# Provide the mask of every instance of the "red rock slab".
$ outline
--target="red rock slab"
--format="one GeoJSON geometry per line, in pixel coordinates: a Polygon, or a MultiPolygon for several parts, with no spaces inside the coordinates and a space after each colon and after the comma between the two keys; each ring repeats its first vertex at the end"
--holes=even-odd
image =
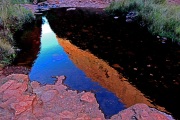
{"type": "Polygon", "coordinates": [[[153,108],[148,107],[146,104],[145,104],[140,103],[136,104],[126,109],[111,117],[111,120],[134,120],[132,119],[139,120],[176,120],[174,119],[173,118],[173,117],[157,110],[153,108]]]}
{"type": "Polygon", "coordinates": [[[10,80],[1,86],[0,87],[0,93],[1,93],[8,89],[8,87],[9,87],[16,81],[12,80],[10,80]]]}
{"type": "Polygon", "coordinates": [[[1,79],[1,82],[4,82],[4,84],[0,86],[0,107],[2,108],[1,112],[4,112],[5,115],[3,116],[11,116],[11,119],[29,109],[32,109],[32,105],[36,97],[35,95],[28,95],[26,92],[26,91],[28,88],[28,84],[29,82],[28,77],[27,75],[19,74],[13,74],[9,76],[8,76],[5,78],[1,79]]]}
{"type": "Polygon", "coordinates": [[[41,100],[44,102],[48,102],[53,100],[54,96],[55,98],[57,94],[58,96],[58,91],[56,90],[49,90],[45,92],[41,95],[41,100]]]}
{"type": "Polygon", "coordinates": [[[68,119],[73,120],[79,118],[77,119],[83,118],[83,119],[87,118],[94,119],[98,118],[105,119],[103,113],[99,110],[99,106],[93,94],[89,92],[85,92],[79,93],[77,91],[67,90],[67,86],[63,85],[63,80],[66,77],[62,76],[58,77],[55,85],[45,85],[45,86],[38,84],[40,83],[34,82],[30,83],[27,75],[19,74],[11,74],[13,75],[8,76],[2,80],[4,84],[3,83],[0,87],[0,97],[1,99],[0,104],[0,108],[2,108],[1,113],[4,114],[1,118],[4,119],[4,116],[10,116],[9,118],[17,120],[20,119],[45,119],[55,119],[53,120],[68,119]],[[28,87],[32,89],[31,94],[28,90],[28,87]]]}
{"type": "MultiPolygon", "coordinates": [[[[32,82],[30,83],[27,75],[19,74],[13,74],[8,76],[4,79],[0,80],[5,84],[0,85],[0,120],[105,120],[104,114],[99,110],[99,106],[93,93],[89,92],[83,92],[79,93],[76,91],[68,90],[66,86],[62,84],[65,77],[63,76],[57,77],[57,82],[53,85],[47,85],[43,86],[36,82],[32,82]],[[28,91],[31,87],[32,91],[28,91]]],[[[153,108],[149,108],[146,104],[137,104],[127,109],[120,112],[116,115],[112,116],[109,120],[129,120],[133,119],[144,120],[174,120],[171,116],[161,112],[153,108]]]]}
{"type": "Polygon", "coordinates": [[[91,103],[97,100],[95,98],[94,96],[95,95],[90,92],[86,92],[88,93],[84,93],[81,97],[81,100],[91,103]]]}

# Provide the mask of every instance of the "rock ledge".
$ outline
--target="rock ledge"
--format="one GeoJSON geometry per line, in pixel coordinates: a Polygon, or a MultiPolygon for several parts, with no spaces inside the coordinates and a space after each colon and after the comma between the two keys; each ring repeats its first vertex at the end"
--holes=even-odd
{"type": "MultiPolygon", "coordinates": [[[[25,119],[32,120],[61,120],[65,119],[72,120],[105,120],[104,114],[99,110],[99,106],[93,93],[89,92],[85,92],[77,93],[77,91],[68,90],[66,85],[61,84],[65,78],[64,76],[57,77],[57,82],[53,85],[49,85],[41,86],[38,82],[34,81],[30,83],[27,75],[21,74],[12,74],[0,80],[1,84],[0,85],[0,120],[27,120],[25,119]]],[[[110,119],[115,120],[129,120],[133,119],[142,120],[173,120],[172,116],[168,115],[153,108],[149,108],[146,104],[137,104],[126,109],[111,117],[110,119]]]]}

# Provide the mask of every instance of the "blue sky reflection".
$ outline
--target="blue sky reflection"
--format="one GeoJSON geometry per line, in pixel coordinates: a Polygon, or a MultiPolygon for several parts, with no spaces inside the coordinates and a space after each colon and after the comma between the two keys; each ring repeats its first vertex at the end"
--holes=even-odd
{"type": "Polygon", "coordinates": [[[90,91],[94,92],[99,103],[101,108],[105,115],[109,117],[117,113],[123,109],[124,109],[124,105],[120,102],[119,103],[119,98],[114,95],[113,93],[102,87],[96,82],[94,82],[89,78],[87,77],[83,71],[76,67],[73,63],[68,57],[68,55],[64,52],[63,48],[59,45],[55,34],[51,29],[47,20],[44,16],[43,18],[44,22],[42,25],[42,29],[41,42],[40,51],[37,58],[34,62],[33,66],[31,69],[29,76],[31,81],[37,81],[41,83],[42,84],[53,84],[55,81],[55,79],[51,77],[54,76],[64,75],[67,77],[65,81],[65,84],[69,86],[71,89],[81,91],[90,91]]]}

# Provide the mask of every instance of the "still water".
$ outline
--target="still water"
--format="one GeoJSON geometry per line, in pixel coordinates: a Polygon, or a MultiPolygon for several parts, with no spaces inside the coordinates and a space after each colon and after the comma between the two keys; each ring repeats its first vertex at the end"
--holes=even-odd
{"type": "Polygon", "coordinates": [[[43,22],[42,26],[41,43],[40,50],[37,58],[34,62],[33,66],[30,71],[29,76],[31,81],[37,81],[41,83],[42,84],[52,84],[56,81],[53,78],[53,76],[63,75],[67,76],[67,77],[64,83],[70,87],[70,89],[81,91],[91,91],[96,94],[95,95],[97,99],[98,102],[99,100],[100,107],[106,116],[107,117],[109,117],[119,112],[119,111],[124,109],[125,107],[123,103],[121,103],[119,98],[115,96],[115,94],[100,86],[97,82],[93,82],[91,79],[86,76],[84,72],[77,67],[75,65],[69,58],[67,54],[65,53],[63,49],[59,44],[57,40],[56,35],[51,29],[47,20],[45,17],[42,18],[43,22]]]}
{"type": "Polygon", "coordinates": [[[66,8],[56,9],[45,12],[41,18],[43,20],[42,24],[38,22],[38,26],[34,26],[30,31],[27,30],[21,37],[24,41],[21,47],[22,51],[14,64],[29,67],[31,70],[29,74],[31,81],[37,80],[42,84],[53,84],[55,80],[54,76],[60,75],[64,75],[68,78],[63,82],[71,89],[81,91],[92,91],[95,95],[100,105],[100,109],[104,112],[105,116],[109,117],[126,108],[137,103],[144,103],[159,110],[171,113],[174,116],[178,117],[179,93],[180,70],[179,63],[180,57],[179,46],[177,46],[169,40],[163,40],[150,35],[146,30],[133,23],[128,24],[123,21],[125,21],[123,16],[117,14],[116,19],[112,16],[107,14],[101,9],[78,8],[72,11],[67,11],[66,8]]]}

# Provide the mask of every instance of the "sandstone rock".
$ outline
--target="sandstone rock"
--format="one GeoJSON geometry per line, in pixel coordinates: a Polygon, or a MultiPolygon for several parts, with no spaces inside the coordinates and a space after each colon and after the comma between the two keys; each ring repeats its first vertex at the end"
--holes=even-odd
{"type": "Polygon", "coordinates": [[[83,114],[79,115],[79,117],[75,120],[91,120],[90,116],[89,116],[86,114],[83,114]]]}
{"type": "Polygon", "coordinates": [[[13,74],[9,75],[5,78],[1,79],[1,81],[6,81],[13,80],[23,83],[24,82],[28,83],[29,81],[29,79],[27,75],[23,74],[13,74]]]}
{"type": "Polygon", "coordinates": [[[46,112],[42,107],[38,107],[36,105],[32,112],[37,118],[42,118],[43,117],[45,112],[46,112]]]}
{"type": "Polygon", "coordinates": [[[59,4],[61,2],[58,0],[48,0],[46,1],[50,4],[59,4]]]}
{"type": "Polygon", "coordinates": [[[62,111],[64,112],[60,113],[60,118],[65,119],[73,119],[74,117],[74,113],[66,110],[67,111],[62,111]]]}
{"type": "Polygon", "coordinates": [[[31,109],[35,98],[37,97],[35,96],[28,96],[30,95],[22,96],[23,95],[19,96],[22,98],[17,98],[20,100],[16,101],[13,101],[15,102],[10,104],[11,108],[15,110],[15,115],[19,115],[20,114],[28,109],[31,109]]]}
{"type": "Polygon", "coordinates": [[[36,118],[37,117],[33,115],[31,111],[32,110],[28,110],[19,115],[14,118],[13,120],[40,120],[36,118]]]}
{"type": "Polygon", "coordinates": [[[46,116],[47,116],[53,119],[54,120],[60,120],[60,116],[57,114],[52,112],[48,112],[47,114],[46,112],[46,116]]]}
{"type": "Polygon", "coordinates": [[[140,103],[138,104],[136,104],[126,109],[111,117],[111,120],[135,120],[133,119],[138,120],[175,120],[172,117],[155,109],[153,108],[148,107],[146,104],[140,103]]]}
{"type": "Polygon", "coordinates": [[[19,96],[20,98],[22,94],[21,93],[14,90],[9,90],[9,89],[5,91],[3,95],[3,100],[5,101],[12,97],[18,98],[19,96]]]}
{"type": "Polygon", "coordinates": [[[51,101],[58,93],[58,91],[56,90],[50,90],[45,92],[44,92],[41,97],[42,101],[45,102],[51,101]]]}
{"type": "Polygon", "coordinates": [[[91,103],[95,101],[96,100],[94,96],[95,95],[89,92],[86,93],[84,93],[81,98],[81,100],[91,103]]]}
{"type": "Polygon", "coordinates": [[[21,93],[25,92],[28,88],[28,83],[26,82],[22,83],[21,85],[17,90],[21,93]]]}
{"type": "Polygon", "coordinates": [[[168,119],[167,116],[165,114],[161,113],[161,114],[157,111],[158,112],[154,112],[150,113],[150,117],[151,115],[153,119],[158,120],[171,120],[169,119],[173,120],[169,117],[168,119]]]}
{"type": "Polygon", "coordinates": [[[62,81],[67,77],[63,76],[59,76],[58,75],[57,80],[55,84],[56,85],[60,85],[64,82],[62,81]]]}
{"type": "MultiPolygon", "coordinates": [[[[29,84],[28,76],[20,74],[13,74],[2,80],[4,84],[0,86],[0,119],[4,120],[8,118],[8,119],[23,120],[59,120],[63,119],[74,120],[105,120],[104,116],[101,110],[99,110],[99,106],[97,102],[93,93],[89,92],[85,92],[77,93],[77,91],[67,90],[65,85],[62,84],[62,80],[66,78],[62,76],[56,78],[58,79],[55,85],[48,85],[42,86],[37,82],[33,82],[29,84]],[[33,93],[29,94],[27,90],[30,86],[28,85],[32,85],[33,93]]],[[[151,108],[144,104],[137,104],[127,109],[120,112],[118,114],[111,117],[110,120],[129,120],[133,119],[144,120],[175,120],[171,116],[161,112],[155,109],[151,108]]]]}
{"type": "Polygon", "coordinates": [[[41,119],[39,120],[54,120],[50,117],[45,117],[41,119]]]}
{"type": "Polygon", "coordinates": [[[26,95],[24,94],[28,87],[28,77],[26,75],[20,74],[16,75],[14,74],[5,78],[5,82],[6,81],[1,87],[0,85],[0,94],[2,94],[2,96],[1,100],[3,100],[0,104],[1,107],[5,110],[14,110],[15,112],[14,114],[15,116],[20,114],[28,109],[31,109],[34,101],[35,97],[34,95],[30,96],[31,95],[26,95]]]}
{"type": "Polygon", "coordinates": [[[14,97],[12,97],[7,100],[7,101],[0,103],[0,107],[5,109],[10,107],[8,106],[15,101],[16,101],[16,98],[14,97]]]}
{"type": "Polygon", "coordinates": [[[0,87],[0,93],[6,91],[4,90],[8,89],[8,87],[10,87],[14,82],[14,80],[10,80],[1,86],[0,87]]]}
{"type": "Polygon", "coordinates": [[[22,83],[17,83],[17,81],[13,81],[15,82],[7,89],[14,90],[15,90],[21,87],[22,87],[22,83]]]}
{"type": "Polygon", "coordinates": [[[102,118],[94,118],[91,120],[102,120],[102,118]]]}
{"type": "Polygon", "coordinates": [[[32,84],[31,85],[33,89],[39,88],[40,87],[40,83],[36,82],[38,81],[34,81],[30,83],[32,84]]]}

